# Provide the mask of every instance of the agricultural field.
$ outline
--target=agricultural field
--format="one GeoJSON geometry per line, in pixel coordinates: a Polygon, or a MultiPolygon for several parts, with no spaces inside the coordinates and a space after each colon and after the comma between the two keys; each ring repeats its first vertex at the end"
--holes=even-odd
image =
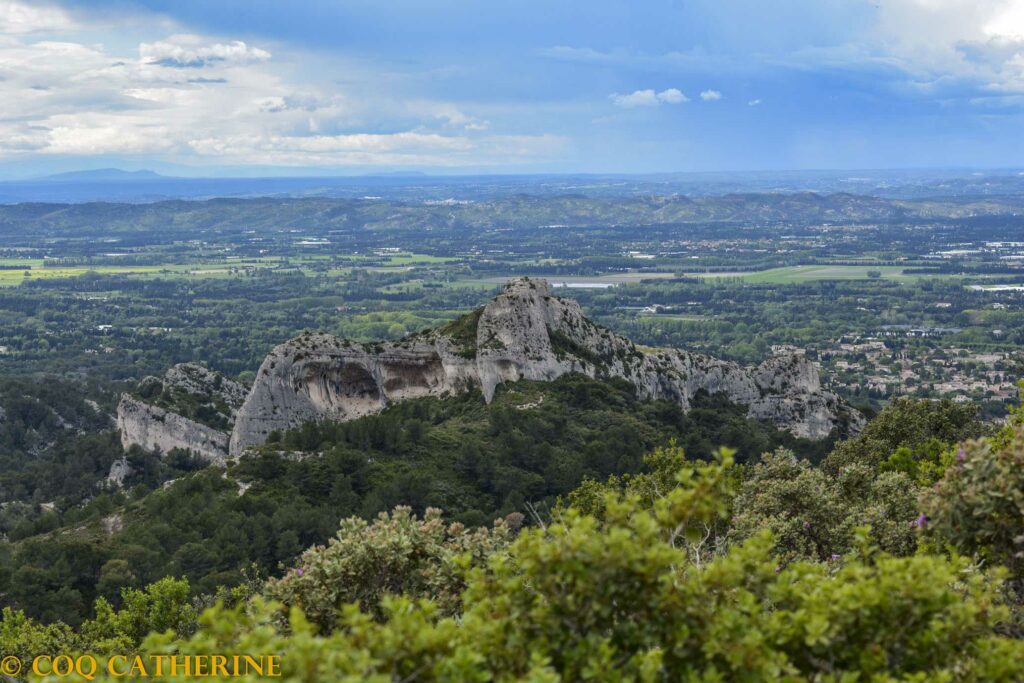
{"type": "Polygon", "coordinates": [[[331,277],[343,277],[351,273],[351,266],[340,268],[332,266],[339,260],[354,265],[373,263],[378,265],[366,266],[374,271],[405,270],[417,265],[450,263],[459,259],[411,253],[401,253],[377,257],[355,254],[332,257],[324,255],[289,257],[239,258],[208,261],[200,259],[193,262],[171,262],[152,265],[111,264],[97,265],[65,266],[49,263],[44,259],[7,257],[0,259],[0,287],[16,286],[26,281],[73,278],[88,275],[119,275],[146,278],[225,278],[246,276],[258,270],[271,270],[301,272],[308,275],[323,273],[331,277]]]}
{"type": "Polygon", "coordinates": [[[905,274],[905,267],[866,264],[864,265],[810,265],[775,268],[752,272],[723,272],[689,273],[694,277],[714,279],[721,278],[736,278],[749,283],[788,284],[824,280],[847,280],[870,279],[907,280],[925,276],[905,274]]]}

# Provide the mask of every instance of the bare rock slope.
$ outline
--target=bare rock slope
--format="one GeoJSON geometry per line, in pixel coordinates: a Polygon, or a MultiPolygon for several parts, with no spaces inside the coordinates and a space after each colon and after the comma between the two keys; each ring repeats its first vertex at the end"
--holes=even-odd
{"type": "Polygon", "coordinates": [[[243,402],[247,392],[246,387],[200,365],[186,363],[172,366],[162,378],[148,377],[142,381],[136,394],[122,394],[117,410],[117,426],[121,434],[122,445],[127,448],[133,445],[166,453],[174,449],[188,450],[209,462],[220,462],[227,456],[230,432],[233,426],[235,414],[243,402]]]}
{"type": "Polygon", "coordinates": [[[816,367],[802,355],[776,356],[752,370],[704,355],[668,348],[644,348],[587,320],[576,301],[555,297],[545,280],[522,278],[509,281],[503,292],[480,309],[441,328],[393,342],[361,344],[324,334],[308,333],[277,346],[261,365],[256,381],[236,417],[228,452],[236,455],[249,446],[263,444],[271,432],[296,427],[309,420],[347,420],[378,412],[393,401],[479,390],[490,403],[499,384],[525,379],[549,381],[573,371],[597,378],[621,377],[634,385],[640,398],[673,400],[685,412],[697,392],[722,393],[735,403],[747,406],[750,417],[769,421],[801,437],[820,439],[834,431],[857,432],[864,418],[821,387],[816,367]]]}

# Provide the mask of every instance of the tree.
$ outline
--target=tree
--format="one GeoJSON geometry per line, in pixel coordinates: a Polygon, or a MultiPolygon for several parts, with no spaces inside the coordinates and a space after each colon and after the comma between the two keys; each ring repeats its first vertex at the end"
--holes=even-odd
{"type": "Polygon", "coordinates": [[[917,488],[907,475],[901,472],[878,473],[863,463],[845,466],[837,476],[831,476],[782,449],[763,457],[761,462],[749,469],[734,503],[735,510],[728,536],[734,540],[744,540],[767,528],[772,531],[780,561],[784,564],[799,559],[832,562],[851,551],[855,529],[867,525],[870,539],[882,550],[897,555],[910,555],[916,547],[916,536],[912,522],[918,515],[917,488]]]}
{"type": "Polygon", "coordinates": [[[195,629],[197,614],[191,603],[189,584],[186,579],[176,579],[168,577],[149,585],[143,590],[128,588],[121,590],[121,608],[116,610],[105,598],[99,598],[95,603],[95,618],[84,623],[82,627],[82,634],[93,647],[102,652],[129,652],[135,649],[147,634],[169,632],[178,637],[186,637],[195,629]]]}
{"type": "Polygon", "coordinates": [[[880,412],[857,437],[840,443],[823,462],[823,469],[834,477],[844,467],[860,462],[876,469],[900,448],[909,448],[904,459],[936,461],[936,452],[966,439],[976,438],[985,433],[986,427],[978,417],[978,407],[972,404],[959,404],[947,399],[935,401],[900,398],[880,412]]]}
{"type": "Polygon", "coordinates": [[[106,562],[101,569],[96,588],[98,595],[109,601],[119,603],[122,590],[134,586],[136,578],[127,561],[123,559],[113,559],[106,562]]]}
{"type": "Polygon", "coordinates": [[[826,560],[848,549],[853,530],[850,507],[832,478],[806,461],[797,459],[790,451],[779,450],[763,456],[761,462],[752,467],[748,477],[744,480],[735,503],[735,511],[729,536],[737,541],[750,538],[764,529],[771,530],[781,562],[787,563],[796,559],[826,560]]]}

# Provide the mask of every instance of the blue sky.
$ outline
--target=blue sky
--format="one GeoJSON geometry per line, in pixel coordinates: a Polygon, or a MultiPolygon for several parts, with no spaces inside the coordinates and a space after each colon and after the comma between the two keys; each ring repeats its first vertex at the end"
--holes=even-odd
{"type": "Polygon", "coordinates": [[[844,168],[1020,167],[1024,158],[1024,0],[595,0],[568,2],[557,0],[357,0],[270,2],[259,0],[125,0],[58,3],[0,0],[0,178],[112,165],[194,175],[239,174],[350,174],[413,170],[441,173],[572,172],[641,172],[844,168]]]}

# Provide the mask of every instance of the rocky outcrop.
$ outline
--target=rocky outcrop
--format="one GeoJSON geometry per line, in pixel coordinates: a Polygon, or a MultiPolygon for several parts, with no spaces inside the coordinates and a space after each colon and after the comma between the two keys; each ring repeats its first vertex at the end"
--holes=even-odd
{"type": "Polygon", "coordinates": [[[749,415],[772,423],[801,437],[820,439],[836,430],[857,432],[864,418],[821,387],[816,367],[801,354],[774,357],[752,370],[704,355],[669,348],[644,348],[589,321],[575,301],[554,297],[546,281],[523,278],[508,282],[503,292],[479,310],[437,330],[393,342],[360,344],[324,334],[307,333],[276,347],[263,362],[248,397],[237,414],[228,451],[236,455],[249,446],[262,444],[272,432],[296,427],[309,420],[347,420],[378,412],[393,401],[479,390],[488,403],[501,383],[525,380],[550,381],[573,371],[597,378],[624,378],[635,386],[640,398],[673,400],[685,412],[698,392],[722,393],[733,402],[747,406],[749,415]]]}
{"type": "Polygon", "coordinates": [[[248,390],[246,386],[206,367],[195,363],[181,363],[170,368],[164,375],[163,382],[165,389],[171,389],[198,397],[203,397],[208,400],[222,400],[233,414],[241,406],[247,396],[248,390]]]}
{"type": "Polygon", "coordinates": [[[248,446],[263,443],[271,432],[295,427],[307,421],[323,419],[348,420],[378,412],[390,402],[428,396],[439,396],[469,389],[477,383],[474,361],[462,355],[451,339],[440,337],[433,340],[417,339],[401,342],[367,345],[346,341],[330,335],[309,333],[276,347],[264,361],[248,397],[237,415],[232,435],[230,452],[235,455],[248,446]]]}
{"type": "Polygon", "coordinates": [[[126,457],[123,456],[112,463],[107,477],[107,482],[112,485],[119,488],[123,486],[125,479],[131,476],[133,471],[126,457]]]}
{"type": "Polygon", "coordinates": [[[212,463],[223,461],[228,453],[229,438],[227,434],[164,409],[141,401],[125,393],[121,398],[117,410],[117,427],[120,431],[122,444],[126,449],[135,444],[146,450],[166,453],[174,449],[180,449],[190,451],[212,463]]]}
{"type": "MultiPolygon", "coordinates": [[[[220,463],[228,454],[229,436],[236,412],[241,406],[247,393],[246,387],[200,365],[188,363],[174,366],[162,378],[148,377],[141,381],[137,394],[123,394],[117,407],[117,427],[120,431],[122,444],[126,449],[133,445],[165,453],[175,449],[187,450],[211,463],[220,463]]],[[[115,474],[112,467],[111,478],[115,474]]]]}

